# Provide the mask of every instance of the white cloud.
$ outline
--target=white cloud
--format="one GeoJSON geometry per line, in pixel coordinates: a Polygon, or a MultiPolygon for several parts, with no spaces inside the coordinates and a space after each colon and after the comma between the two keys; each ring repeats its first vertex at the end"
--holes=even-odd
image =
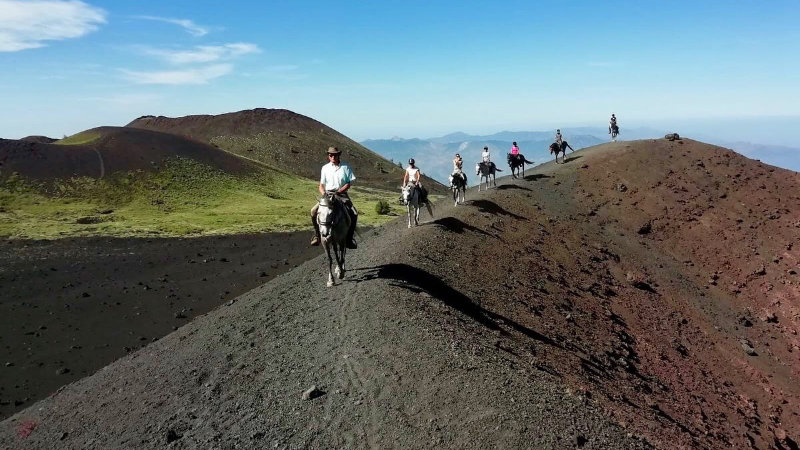
{"type": "Polygon", "coordinates": [[[229,60],[242,55],[253,53],[261,52],[257,45],[248,43],[234,43],[216,46],[197,46],[191,50],[182,50],[178,51],[174,50],[150,49],[145,50],[148,54],[156,56],[163,59],[172,64],[182,64],[207,63],[222,60],[229,60]]]}
{"type": "Polygon", "coordinates": [[[193,35],[199,37],[206,35],[209,32],[207,28],[197,25],[193,21],[186,19],[176,19],[151,16],[135,16],[135,18],[140,19],[147,20],[164,22],[181,26],[184,30],[193,35]]]}
{"type": "Polygon", "coordinates": [[[225,75],[231,72],[234,67],[230,64],[219,64],[183,70],[169,71],[144,72],[125,70],[122,71],[130,81],[140,84],[162,84],[169,85],[206,84],[211,80],[225,75]]]}
{"type": "Polygon", "coordinates": [[[41,1],[0,0],[0,52],[12,52],[41,47],[45,46],[45,41],[76,38],[96,30],[100,25],[106,23],[106,12],[102,9],[91,6],[81,1],[61,1],[55,0],[41,1]]]}

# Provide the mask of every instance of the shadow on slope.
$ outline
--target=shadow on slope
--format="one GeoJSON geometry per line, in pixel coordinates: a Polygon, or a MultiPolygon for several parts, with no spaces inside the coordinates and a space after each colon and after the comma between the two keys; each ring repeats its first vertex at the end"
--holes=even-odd
{"type": "Polygon", "coordinates": [[[449,231],[461,234],[466,230],[492,237],[492,235],[476,227],[469,225],[458,219],[453,217],[445,217],[421,225],[421,226],[432,225],[443,227],[449,231]]]}
{"type": "Polygon", "coordinates": [[[496,215],[502,215],[511,217],[519,220],[528,221],[527,218],[510,212],[500,206],[496,203],[488,200],[473,200],[466,203],[476,206],[480,212],[485,213],[496,215]]]}
{"type": "Polygon", "coordinates": [[[537,173],[538,174],[528,175],[523,178],[527,181],[535,181],[541,179],[548,178],[552,178],[551,176],[543,174],[537,173]]]}
{"type": "Polygon", "coordinates": [[[556,347],[561,348],[560,344],[550,338],[508,318],[482,308],[467,296],[443,283],[441,279],[421,269],[405,264],[387,264],[376,267],[363,269],[367,271],[358,282],[379,279],[386,279],[396,281],[390,285],[410,290],[416,293],[424,292],[448,306],[463,313],[490,330],[498,330],[502,333],[506,332],[499,326],[499,322],[505,324],[514,330],[534,340],[556,347]]]}
{"type": "Polygon", "coordinates": [[[511,190],[513,189],[518,190],[531,191],[531,189],[522,186],[511,184],[504,184],[497,187],[498,190],[511,190]]]}

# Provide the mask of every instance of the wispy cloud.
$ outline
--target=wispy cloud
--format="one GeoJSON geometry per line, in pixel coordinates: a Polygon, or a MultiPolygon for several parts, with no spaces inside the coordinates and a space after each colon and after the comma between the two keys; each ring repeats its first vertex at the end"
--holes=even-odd
{"type": "Polygon", "coordinates": [[[152,16],[133,16],[137,19],[157,21],[168,23],[180,26],[188,33],[198,37],[204,36],[209,32],[208,28],[196,24],[192,21],[187,19],[177,19],[152,16]]]}
{"type": "Polygon", "coordinates": [[[128,80],[140,84],[161,84],[165,85],[206,84],[211,80],[225,75],[231,72],[234,67],[230,64],[219,64],[183,70],[142,72],[138,71],[122,70],[128,80]]]}
{"type": "Polygon", "coordinates": [[[198,46],[191,50],[175,50],[153,49],[146,49],[145,53],[161,58],[169,63],[178,65],[185,64],[208,63],[223,60],[229,60],[246,54],[257,53],[261,51],[257,45],[248,43],[233,43],[216,46],[198,46]]]}
{"type": "Polygon", "coordinates": [[[102,24],[106,23],[106,12],[99,8],[88,5],[81,1],[62,1],[56,0],[40,1],[0,0],[0,52],[12,52],[43,47],[46,41],[61,40],[79,37],[94,31],[102,24]]]}

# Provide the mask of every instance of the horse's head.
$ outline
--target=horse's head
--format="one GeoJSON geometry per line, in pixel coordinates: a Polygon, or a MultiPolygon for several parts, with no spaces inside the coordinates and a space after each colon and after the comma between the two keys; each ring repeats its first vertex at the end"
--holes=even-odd
{"type": "Polygon", "coordinates": [[[549,148],[551,154],[559,151],[560,149],[557,143],[556,144],[555,142],[551,144],[549,148]]]}
{"type": "Polygon", "coordinates": [[[414,186],[410,183],[409,183],[402,187],[401,188],[401,196],[404,204],[407,205],[411,199],[413,194],[414,188],[414,186]]]}
{"type": "Polygon", "coordinates": [[[317,215],[317,219],[320,229],[320,235],[323,237],[328,237],[334,225],[338,210],[341,206],[334,193],[330,192],[326,192],[319,201],[319,205],[317,215]]]}

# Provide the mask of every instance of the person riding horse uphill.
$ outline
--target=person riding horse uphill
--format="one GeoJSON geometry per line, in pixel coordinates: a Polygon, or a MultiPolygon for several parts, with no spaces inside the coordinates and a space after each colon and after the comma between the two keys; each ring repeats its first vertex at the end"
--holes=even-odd
{"type": "Polygon", "coordinates": [[[408,160],[408,166],[405,171],[403,179],[402,186],[405,187],[409,183],[413,184],[420,192],[420,205],[428,202],[427,198],[428,194],[426,189],[422,186],[421,179],[421,172],[415,165],[415,160],[412,158],[408,160]]]}
{"type": "MultiPolygon", "coordinates": [[[[354,235],[358,214],[347,193],[352,183],[356,178],[353,172],[348,164],[340,162],[341,151],[334,147],[328,147],[327,154],[329,162],[322,167],[319,188],[320,195],[325,195],[326,191],[335,191],[338,198],[345,207],[350,217],[350,227],[347,238],[347,249],[356,249],[357,245],[354,239],[354,235]]],[[[319,203],[312,208],[311,213],[312,224],[316,234],[309,245],[316,246],[320,244],[320,230],[317,221],[317,215],[319,203]]]]}

